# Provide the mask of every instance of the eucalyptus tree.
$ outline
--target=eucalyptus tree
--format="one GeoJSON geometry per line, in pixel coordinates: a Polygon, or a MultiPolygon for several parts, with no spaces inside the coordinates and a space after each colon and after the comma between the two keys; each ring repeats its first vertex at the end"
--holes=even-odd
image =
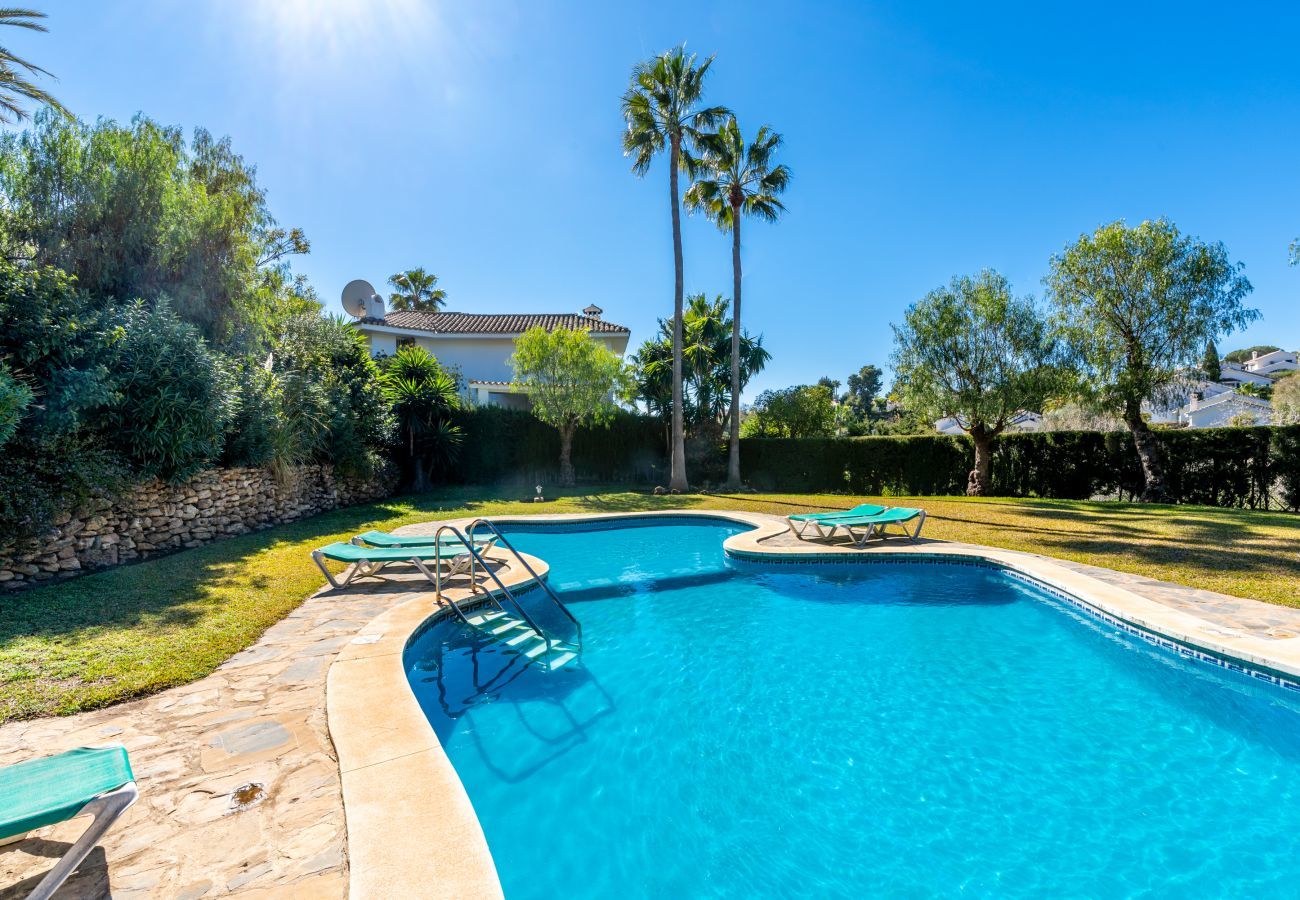
{"type": "MultiPolygon", "coordinates": [[[[33,80],[36,76],[51,75],[48,71],[15,54],[6,47],[0,47],[0,121],[15,123],[27,120],[31,116],[23,104],[28,101],[49,107],[66,116],[68,112],[49,92],[36,85],[33,80]]],[[[49,31],[40,20],[47,18],[46,13],[24,8],[0,8],[0,26],[8,26],[43,33],[49,31]]]]}
{"type": "Polygon", "coordinates": [[[438,277],[425,271],[421,266],[392,275],[387,281],[394,290],[389,296],[390,305],[394,311],[426,311],[435,312],[446,304],[446,291],[437,287],[438,277]]]}
{"type": "Polygon", "coordinates": [[[686,193],[685,202],[688,209],[702,211],[723,231],[732,234],[733,302],[732,318],[737,327],[732,329],[729,446],[727,487],[740,487],[739,437],[740,425],[740,338],[742,273],[741,254],[741,220],[748,215],[771,222],[777,220],[785,208],[776,196],[785,191],[790,179],[790,169],[783,164],[773,165],[773,158],[782,141],[781,136],[766,126],[760,127],[753,141],[747,144],[734,115],[728,117],[716,133],[703,135],[699,142],[699,157],[687,159],[693,173],[700,176],[686,193]]]}
{"type": "Polygon", "coordinates": [[[906,310],[903,324],[894,326],[895,350],[892,361],[896,377],[896,390],[906,408],[934,419],[952,416],[974,443],[974,464],[968,478],[967,495],[984,495],[989,492],[992,443],[1021,411],[1039,408],[1050,389],[1050,344],[1045,323],[1030,298],[1015,298],[1006,279],[994,271],[985,271],[974,277],[956,277],[946,286],[933,290],[906,310]]]}
{"type": "Polygon", "coordinates": [[[1173,223],[1163,218],[1130,228],[1121,220],[1099,227],[1092,235],[1084,235],[1054,258],[1046,282],[1055,307],[1054,326],[1079,376],[1078,393],[1094,410],[1119,414],[1132,435],[1142,465],[1144,480],[1143,501],[1161,501],[1166,490],[1164,454],[1142,415],[1142,402],[1158,397],[1183,381],[1188,371],[1198,367],[1202,349],[1209,342],[1258,318],[1258,311],[1245,307],[1242,301],[1253,288],[1242,273],[1243,265],[1230,261],[1222,243],[1205,243],[1180,233],[1173,223]]]}
{"type": "Polygon", "coordinates": [[[687,151],[700,139],[703,130],[711,129],[728,112],[724,107],[702,107],[704,79],[713,60],[713,56],[697,65],[695,54],[687,55],[684,47],[679,47],[637,64],[632,71],[629,87],[622,97],[621,108],[627,126],[623,139],[624,155],[631,157],[633,171],[640,177],[648,171],[655,156],[668,152],[669,185],[674,257],[674,297],[670,489],[681,491],[688,488],[685,466],[684,425],[682,403],[682,368],[684,280],[680,216],[679,171],[683,169],[687,151]]]}

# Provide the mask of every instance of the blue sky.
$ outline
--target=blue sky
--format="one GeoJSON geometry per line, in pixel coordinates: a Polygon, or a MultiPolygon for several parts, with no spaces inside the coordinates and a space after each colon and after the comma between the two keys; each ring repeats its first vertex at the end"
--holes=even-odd
{"type": "MultiPolygon", "coordinates": [[[[1050,255],[1105,221],[1169,216],[1186,232],[1223,243],[1246,267],[1263,320],[1220,348],[1262,342],[1300,346],[1300,269],[1287,266],[1287,245],[1300,231],[1300,54],[1295,53],[1300,7],[1281,3],[1235,7],[1206,3],[993,4],[664,2],[583,4],[388,0],[68,0],[47,5],[51,35],[9,35],[10,46],[55,72],[57,95],[80,116],[128,118],[138,110],[166,123],[226,133],[257,169],[279,220],[306,229],[314,252],[297,263],[332,309],[344,282],[361,276],[379,285],[394,271],[421,264],[440,275],[451,309],[466,311],[576,311],[593,301],[642,340],[672,307],[672,266],[665,169],[637,180],[621,155],[618,101],[633,62],[679,43],[716,58],[707,99],[733,107],[747,133],[765,122],[784,134],[793,178],[782,223],[750,225],[745,240],[745,323],[763,335],[774,359],[749,393],[886,363],[892,342],[889,326],[908,304],[955,274],[996,267],[1023,293],[1040,294],[1050,255]]],[[[687,290],[730,294],[729,241],[697,216],[684,227],[687,290]]]]}

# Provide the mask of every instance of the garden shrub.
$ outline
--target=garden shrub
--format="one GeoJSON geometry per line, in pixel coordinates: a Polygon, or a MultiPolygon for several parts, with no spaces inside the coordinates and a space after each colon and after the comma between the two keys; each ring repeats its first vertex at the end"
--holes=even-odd
{"type": "Polygon", "coordinates": [[[22,268],[0,262],[0,358],[7,374],[0,388],[9,399],[0,401],[9,411],[8,439],[3,447],[4,465],[0,467],[0,534],[22,538],[33,534],[64,510],[85,500],[94,490],[115,484],[125,471],[111,436],[102,432],[102,413],[119,398],[110,372],[114,340],[120,335],[67,274],[51,268],[22,268]]]}
{"type": "Polygon", "coordinates": [[[291,444],[309,450],[313,459],[334,464],[341,474],[364,477],[373,472],[381,451],[391,445],[394,434],[394,419],[382,388],[378,364],[370,355],[364,335],[340,318],[309,314],[289,319],[274,351],[272,369],[278,376],[283,397],[280,416],[287,432],[292,432],[293,443],[282,437],[278,451],[283,456],[291,444]]]}
{"type": "Polygon", "coordinates": [[[0,360],[0,448],[15,434],[20,421],[26,413],[34,397],[31,389],[15,378],[4,363],[0,360]]]}
{"type": "Polygon", "coordinates": [[[112,372],[119,399],[105,413],[105,422],[117,445],[139,475],[181,481],[219,458],[227,424],[232,420],[236,402],[236,386],[224,358],[213,351],[195,327],[180,320],[165,303],[150,309],[140,300],[125,307],[115,318],[119,336],[115,339],[112,372]]]}
{"type": "Polygon", "coordinates": [[[271,464],[275,446],[274,440],[280,414],[280,392],[275,374],[266,368],[262,361],[248,356],[232,361],[235,400],[223,450],[222,464],[228,466],[262,466],[271,464]]]}

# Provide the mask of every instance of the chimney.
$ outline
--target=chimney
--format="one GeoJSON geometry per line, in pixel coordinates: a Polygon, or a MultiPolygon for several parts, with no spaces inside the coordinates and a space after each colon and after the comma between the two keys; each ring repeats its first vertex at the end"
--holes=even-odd
{"type": "Polygon", "coordinates": [[[582,314],[588,317],[596,319],[600,319],[603,312],[602,308],[593,304],[586,306],[582,311],[582,314]]]}

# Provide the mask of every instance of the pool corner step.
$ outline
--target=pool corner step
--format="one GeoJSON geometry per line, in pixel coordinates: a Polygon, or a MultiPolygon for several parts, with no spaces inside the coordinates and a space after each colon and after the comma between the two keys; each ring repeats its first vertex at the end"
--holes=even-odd
{"type": "Polygon", "coordinates": [[[576,647],[566,642],[549,641],[526,622],[504,611],[489,611],[468,616],[465,621],[477,630],[499,641],[503,647],[545,667],[551,672],[567,665],[579,656],[576,647]]]}

